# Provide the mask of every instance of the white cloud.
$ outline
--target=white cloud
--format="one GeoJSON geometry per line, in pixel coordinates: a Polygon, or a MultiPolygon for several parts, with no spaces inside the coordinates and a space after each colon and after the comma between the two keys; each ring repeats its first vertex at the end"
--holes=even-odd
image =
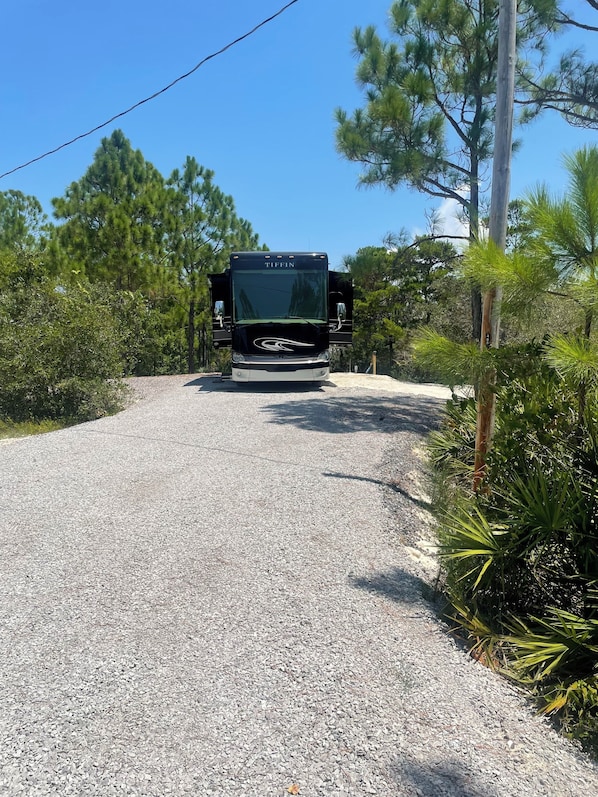
{"type": "MultiPolygon", "coordinates": [[[[435,219],[437,228],[436,233],[454,236],[462,236],[467,239],[469,235],[469,226],[467,221],[463,217],[462,205],[457,200],[451,199],[445,199],[440,205],[435,212],[435,219]]],[[[456,246],[460,246],[459,242],[452,241],[456,246]]],[[[466,241],[464,241],[462,246],[466,246],[466,241]]]]}
{"type": "MultiPolygon", "coordinates": [[[[457,250],[463,250],[468,246],[469,238],[469,223],[464,213],[462,205],[458,200],[451,198],[445,198],[431,213],[427,213],[428,219],[428,227],[424,230],[418,227],[412,228],[411,233],[413,237],[429,235],[431,228],[434,235],[440,236],[444,235],[452,237],[447,238],[457,250]],[[459,237],[464,240],[455,240],[459,237]]],[[[487,237],[487,232],[482,223],[479,235],[483,238],[487,237]]],[[[462,196],[467,197],[468,191],[465,187],[457,191],[462,196]]]]}

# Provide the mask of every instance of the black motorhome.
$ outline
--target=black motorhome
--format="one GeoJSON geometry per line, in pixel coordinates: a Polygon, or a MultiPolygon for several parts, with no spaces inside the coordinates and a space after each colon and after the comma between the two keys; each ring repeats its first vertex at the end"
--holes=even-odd
{"type": "Polygon", "coordinates": [[[237,382],[264,381],[321,381],[330,377],[329,346],[351,344],[353,296],[352,283],[348,274],[328,270],[328,256],[324,253],[280,252],[233,252],[230,257],[230,267],[224,273],[210,275],[213,316],[213,340],[215,346],[230,346],[232,350],[232,379],[237,382]]]}

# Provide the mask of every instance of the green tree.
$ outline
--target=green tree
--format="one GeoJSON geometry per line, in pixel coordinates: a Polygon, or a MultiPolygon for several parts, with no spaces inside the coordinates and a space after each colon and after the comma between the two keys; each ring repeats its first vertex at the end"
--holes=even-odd
{"type": "Polygon", "coordinates": [[[31,251],[39,249],[43,246],[48,229],[48,219],[36,197],[26,195],[16,190],[0,191],[0,249],[17,249],[23,251],[31,251]]]}
{"type": "Polygon", "coordinates": [[[444,283],[453,270],[453,264],[458,254],[449,242],[421,237],[407,245],[405,235],[400,235],[397,240],[388,240],[388,247],[367,247],[359,250],[355,256],[345,258],[345,266],[351,274],[356,288],[354,338],[355,358],[365,364],[369,361],[372,351],[377,351],[380,367],[394,373],[398,364],[407,365],[410,361],[410,344],[413,331],[423,324],[429,324],[438,317],[437,306],[439,297],[444,296],[444,283]]]}
{"type": "Polygon", "coordinates": [[[161,225],[161,205],[164,200],[163,179],[157,170],[145,160],[140,150],[134,150],[122,131],[116,129],[109,138],[104,138],[95,154],[93,163],[82,178],[68,187],[64,197],[52,199],[55,217],[63,222],[57,229],[53,255],[67,271],[73,270],[84,273],[91,282],[103,281],[119,289],[149,291],[155,281],[160,259],[160,248],[163,231],[161,225]]]}
{"type": "MultiPolygon", "coordinates": [[[[586,61],[583,49],[578,48],[562,54],[557,68],[546,73],[542,70],[533,70],[526,64],[521,70],[522,85],[526,88],[526,96],[517,100],[526,106],[524,121],[534,118],[545,110],[554,110],[560,113],[571,125],[593,129],[598,128],[598,63],[586,61]]],[[[582,20],[583,12],[578,3],[576,10],[580,17],[573,15],[563,8],[558,7],[554,8],[554,25],[561,30],[568,29],[598,33],[598,24],[595,19],[594,24],[582,20]]],[[[598,3],[594,0],[586,0],[586,6],[593,12],[598,11],[598,3]]]]}
{"type": "Polygon", "coordinates": [[[527,106],[524,121],[531,120],[545,110],[553,110],[558,112],[573,126],[598,129],[598,63],[587,63],[582,52],[578,50],[561,55],[558,69],[545,76],[526,76],[529,86],[529,97],[521,102],[527,106]]]}
{"type": "Polygon", "coordinates": [[[355,288],[353,341],[352,351],[354,360],[364,368],[370,361],[373,351],[377,351],[379,371],[393,372],[394,366],[394,358],[398,352],[405,349],[407,344],[407,335],[402,325],[401,306],[399,302],[400,290],[393,280],[394,255],[383,247],[368,247],[360,249],[354,256],[345,257],[344,265],[351,275],[355,288]]]}
{"type": "MultiPolygon", "coordinates": [[[[344,110],[337,110],[337,148],[347,158],[365,166],[359,182],[364,185],[381,184],[393,190],[403,184],[434,197],[453,199],[462,209],[469,223],[470,238],[474,241],[479,236],[480,204],[484,190],[485,171],[493,149],[493,118],[496,90],[498,6],[496,0],[401,0],[390,7],[390,32],[397,41],[383,41],[372,26],[354,33],[355,50],[360,59],[356,79],[366,94],[366,104],[350,117],[344,110]]],[[[534,42],[541,43],[541,38],[533,36],[541,22],[540,16],[530,14],[522,20],[519,37],[530,45],[534,42]]],[[[481,324],[481,299],[479,291],[474,289],[472,296],[473,337],[479,339],[481,324]]]]}
{"type": "Polygon", "coordinates": [[[548,188],[544,185],[531,192],[526,201],[525,211],[529,233],[526,238],[526,246],[532,259],[543,267],[545,278],[551,289],[565,292],[583,308],[584,314],[583,335],[589,340],[598,297],[598,147],[588,145],[563,159],[569,175],[568,193],[562,198],[552,196],[548,188]]]}
{"type": "Polygon", "coordinates": [[[579,426],[581,432],[585,411],[589,377],[587,370],[588,363],[592,367],[598,356],[598,352],[592,350],[591,336],[593,323],[598,306],[598,147],[584,147],[564,160],[570,176],[569,189],[565,198],[553,198],[545,186],[539,188],[528,197],[526,209],[529,225],[533,232],[528,238],[529,255],[541,268],[546,281],[545,290],[558,291],[569,297],[583,310],[583,325],[572,339],[563,338],[560,345],[553,344],[552,363],[562,371],[577,376],[579,426]]]}
{"type": "Polygon", "coordinates": [[[258,248],[258,236],[253,231],[249,222],[237,216],[233,196],[226,195],[214,182],[214,172],[198,164],[195,158],[188,156],[181,170],[175,169],[168,180],[168,199],[165,226],[167,232],[166,247],[169,267],[178,284],[186,307],[187,365],[189,373],[194,373],[197,366],[197,337],[199,324],[203,362],[207,358],[207,321],[209,317],[207,275],[212,272],[222,271],[227,264],[229,252],[234,249],[249,250],[258,248]]]}
{"type": "MultiPolygon", "coordinates": [[[[598,147],[585,147],[564,159],[569,175],[568,192],[562,197],[553,196],[545,184],[532,191],[513,208],[517,234],[512,251],[503,254],[492,242],[478,242],[469,248],[464,257],[463,276],[489,291],[500,285],[503,291],[502,310],[508,329],[513,322],[518,331],[516,344],[529,343],[534,339],[558,339],[560,344],[551,348],[551,360],[555,368],[561,352],[560,370],[580,377],[576,389],[580,402],[580,413],[583,414],[585,391],[581,377],[595,360],[593,326],[598,303],[598,147]],[[555,304],[565,304],[569,312],[560,315],[546,309],[555,304]]],[[[418,342],[418,356],[432,368],[440,366],[450,352],[444,373],[447,377],[452,363],[458,363],[463,378],[463,359],[457,356],[453,347],[433,336],[424,334],[418,342]]],[[[473,380],[483,367],[484,353],[472,358],[469,378],[473,380]]]]}

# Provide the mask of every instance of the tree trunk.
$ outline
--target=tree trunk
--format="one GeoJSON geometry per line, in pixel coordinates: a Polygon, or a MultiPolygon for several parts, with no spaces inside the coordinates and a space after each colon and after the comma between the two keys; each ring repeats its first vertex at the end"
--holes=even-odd
{"type": "MultiPolygon", "coordinates": [[[[503,252],[506,242],[511,163],[515,64],[517,52],[516,43],[517,0],[500,0],[499,15],[496,118],[490,217],[490,237],[503,252]]],[[[486,473],[486,459],[493,437],[496,396],[495,390],[496,374],[494,369],[489,369],[482,378],[478,395],[474,474],[473,487],[476,492],[481,489],[486,473]]],[[[499,346],[501,287],[485,293],[480,345],[482,349],[499,346]]]]}
{"type": "MultiPolygon", "coordinates": [[[[470,182],[469,189],[470,193],[469,212],[469,242],[473,243],[479,240],[480,231],[479,228],[479,161],[476,147],[472,146],[472,150],[470,168],[470,182]]],[[[482,317],[482,296],[479,286],[473,286],[471,292],[472,334],[472,339],[479,344],[481,339],[482,317]]],[[[479,115],[481,112],[481,106],[478,110],[479,115]]]]}
{"type": "Polygon", "coordinates": [[[471,290],[471,303],[472,325],[472,339],[478,343],[481,341],[482,320],[482,295],[480,289],[474,286],[471,290]]]}
{"type": "Polygon", "coordinates": [[[203,322],[199,330],[198,338],[198,361],[200,368],[205,368],[207,365],[207,337],[206,326],[203,322]]]}

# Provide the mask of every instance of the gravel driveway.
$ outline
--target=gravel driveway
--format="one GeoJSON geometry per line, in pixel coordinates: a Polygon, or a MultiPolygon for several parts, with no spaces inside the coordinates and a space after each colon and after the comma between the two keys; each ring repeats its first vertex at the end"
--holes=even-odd
{"type": "Polygon", "coordinates": [[[357,384],[346,379],[319,389],[246,389],[209,377],[175,377],[134,380],[141,399],[120,415],[0,446],[1,546],[0,795],[171,796],[321,797],[346,795],[492,797],[598,794],[598,770],[533,714],[513,688],[475,662],[453,642],[422,595],[426,559],[412,558],[426,527],[417,493],[419,461],[414,451],[443,401],[433,389],[406,390],[381,379],[357,384]]]}

